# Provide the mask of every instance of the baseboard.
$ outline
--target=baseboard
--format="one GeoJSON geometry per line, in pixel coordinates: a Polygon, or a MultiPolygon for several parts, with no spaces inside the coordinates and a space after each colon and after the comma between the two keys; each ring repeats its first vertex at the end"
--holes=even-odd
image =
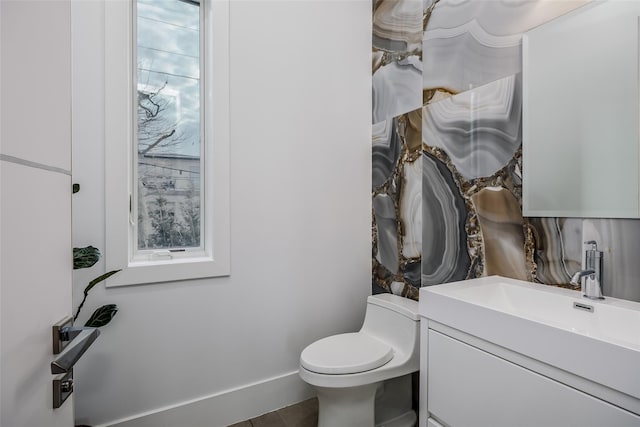
{"type": "Polygon", "coordinates": [[[95,427],[225,427],[240,421],[250,419],[271,411],[303,401],[315,395],[313,389],[301,380],[297,371],[285,374],[197,399],[165,407],[95,427]]]}

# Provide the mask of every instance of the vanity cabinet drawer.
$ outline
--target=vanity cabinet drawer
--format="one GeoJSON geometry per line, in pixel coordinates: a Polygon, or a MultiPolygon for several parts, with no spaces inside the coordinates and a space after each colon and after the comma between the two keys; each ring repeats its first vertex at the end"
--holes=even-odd
{"type": "Polygon", "coordinates": [[[429,415],[452,427],[472,426],[476,427],[555,426],[609,426],[640,426],[640,417],[582,392],[440,333],[428,329],[428,359],[427,404],[429,415]]]}

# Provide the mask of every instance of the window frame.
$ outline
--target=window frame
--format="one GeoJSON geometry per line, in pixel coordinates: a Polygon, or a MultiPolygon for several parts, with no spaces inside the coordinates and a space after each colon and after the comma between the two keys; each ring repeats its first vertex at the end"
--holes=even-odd
{"type": "Polygon", "coordinates": [[[200,5],[203,9],[201,58],[203,71],[201,77],[201,123],[204,133],[203,185],[200,190],[204,193],[203,230],[204,251],[186,252],[179,255],[165,251],[167,256],[159,256],[152,260],[133,260],[137,247],[137,238],[130,208],[137,178],[134,174],[137,157],[133,155],[137,114],[135,103],[137,87],[135,76],[135,0],[119,1],[106,0],[105,5],[105,249],[106,271],[121,269],[122,271],[108,279],[106,286],[120,286],[222,276],[230,275],[229,155],[229,0],[202,1],[200,5]]]}

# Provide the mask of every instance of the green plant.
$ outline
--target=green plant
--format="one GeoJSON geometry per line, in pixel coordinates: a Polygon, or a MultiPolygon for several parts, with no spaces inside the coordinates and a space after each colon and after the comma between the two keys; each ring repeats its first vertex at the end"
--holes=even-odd
{"type": "MultiPolygon", "coordinates": [[[[73,266],[74,270],[88,268],[96,264],[101,255],[100,250],[92,246],[88,246],[83,248],[73,248],[73,266]]],[[[91,327],[101,327],[107,325],[119,310],[115,304],[108,304],[100,307],[94,311],[84,326],[91,327]]],[[[89,293],[93,287],[120,271],[121,270],[112,270],[95,278],[85,287],[83,299],[79,305],[74,316],[74,322],[78,317],[81,310],[85,303],[89,293]]]]}

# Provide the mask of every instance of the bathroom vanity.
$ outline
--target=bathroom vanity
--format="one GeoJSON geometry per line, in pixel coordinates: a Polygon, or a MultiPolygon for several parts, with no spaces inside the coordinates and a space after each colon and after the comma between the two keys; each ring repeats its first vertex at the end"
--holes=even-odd
{"type": "Polygon", "coordinates": [[[494,276],[440,285],[420,289],[421,341],[420,401],[420,427],[464,426],[640,426],[640,303],[608,298],[599,302],[583,298],[580,292],[494,276]]]}

